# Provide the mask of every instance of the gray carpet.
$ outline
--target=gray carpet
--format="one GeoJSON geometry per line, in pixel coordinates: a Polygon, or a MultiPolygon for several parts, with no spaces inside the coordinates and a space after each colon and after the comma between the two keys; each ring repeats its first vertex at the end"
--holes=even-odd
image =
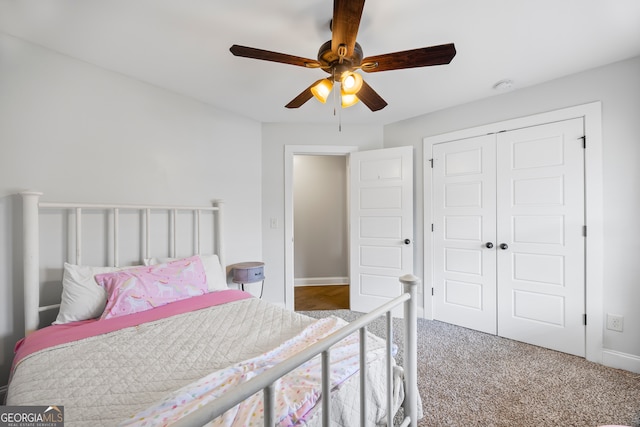
{"type": "MultiPolygon", "coordinates": [[[[622,425],[640,427],[640,375],[599,365],[577,357],[436,321],[418,319],[418,387],[422,398],[425,417],[419,421],[419,426],[472,426],[537,427],[622,425]]],[[[350,321],[362,314],[346,310],[306,311],[301,313],[317,318],[335,315],[350,321]]],[[[373,333],[382,337],[386,336],[384,318],[380,318],[368,328],[373,333]]],[[[401,343],[402,320],[394,319],[394,342],[401,343]]],[[[402,350],[396,360],[402,365],[402,350]]]]}

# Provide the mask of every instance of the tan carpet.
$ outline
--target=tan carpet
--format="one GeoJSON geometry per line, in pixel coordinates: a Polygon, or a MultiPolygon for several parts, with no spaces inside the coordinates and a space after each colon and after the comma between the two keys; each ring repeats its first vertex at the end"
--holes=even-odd
{"type": "MultiPolygon", "coordinates": [[[[425,416],[418,426],[470,426],[523,427],[596,426],[614,424],[640,427],[640,375],[599,365],[581,358],[440,322],[418,319],[418,378],[425,416]]],[[[350,321],[362,314],[346,310],[302,312],[317,319],[333,314],[350,321]]],[[[380,319],[368,329],[379,336],[385,336],[384,320],[380,319]]],[[[402,320],[394,319],[394,341],[400,343],[402,320]]],[[[397,358],[401,365],[402,357],[401,350],[397,358]]]]}

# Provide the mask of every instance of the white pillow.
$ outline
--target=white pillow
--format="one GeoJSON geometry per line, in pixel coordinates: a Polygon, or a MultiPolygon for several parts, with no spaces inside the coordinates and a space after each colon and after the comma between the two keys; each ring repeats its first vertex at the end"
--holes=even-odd
{"type": "Polygon", "coordinates": [[[122,270],[125,267],[97,267],[74,265],[65,262],[62,283],[63,288],[62,293],[60,309],[56,319],[52,324],[63,324],[71,322],[90,319],[99,317],[104,310],[107,299],[107,295],[105,290],[97,284],[94,277],[96,274],[109,273],[122,270]]]}
{"type": "MultiPolygon", "coordinates": [[[[224,290],[229,289],[227,284],[226,275],[222,270],[221,264],[217,255],[198,255],[202,261],[207,279],[208,288],[209,292],[224,290]]],[[[167,257],[163,258],[149,258],[143,260],[144,265],[154,265],[174,261],[181,258],[174,258],[167,257]]]]}

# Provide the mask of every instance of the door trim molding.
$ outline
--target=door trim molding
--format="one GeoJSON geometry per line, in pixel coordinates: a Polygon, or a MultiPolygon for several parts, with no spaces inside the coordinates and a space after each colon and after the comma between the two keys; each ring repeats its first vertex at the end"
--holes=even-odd
{"type": "Polygon", "coordinates": [[[293,161],[295,155],[329,155],[346,156],[352,152],[358,151],[360,147],[354,146],[331,146],[309,145],[284,145],[284,167],[285,171],[284,184],[284,195],[285,199],[284,214],[285,278],[285,309],[294,310],[294,257],[293,236],[294,229],[293,180],[293,161]]]}
{"type": "MultiPolygon", "coordinates": [[[[423,175],[424,227],[424,290],[433,288],[433,240],[429,224],[433,223],[431,158],[433,145],[445,142],[516,129],[576,118],[583,118],[587,143],[585,151],[585,217],[588,239],[585,256],[585,308],[588,320],[586,328],[586,345],[585,352],[587,360],[603,364],[603,321],[604,317],[602,304],[603,296],[603,176],[602,157],[602,110],[601,101],[590,103],[519,118],[511,119],[480,126],[423,138],[423,166],[425,171],[423,175]]],[[[424,291],[424,313],[426,318],[433,319],[433,299],[431,293],[424,291]]]]}

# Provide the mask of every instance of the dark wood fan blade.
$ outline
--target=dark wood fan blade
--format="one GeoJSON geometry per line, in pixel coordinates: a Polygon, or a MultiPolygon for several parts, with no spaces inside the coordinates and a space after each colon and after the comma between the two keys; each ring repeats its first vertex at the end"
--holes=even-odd
{"type": "Polygon", "coordinates": [[[353,54],[357,35],[364,6],[365,0],[334,0],[334,7],[332,25],[332,41],[331,48],[333,52],[338,53],[338,49],[340,45],[345,45],[347,49],[345,57],[350,58],[353,54]]]}
{"type": "Polygon", "coordinates": [[[284,107],[289,108],[299,108],[314,96],[310,89],[321,81],[320,79],[312,84],[291,101],[284,107]]]}
{"type": "Polygon", "coordinates": [[[261,49],[237,45],[232,45],[230,50],[233,55],[243,57],[262,60],[282,63],[310,68],[315,68],[323,66],[318,61],[306,58],[280,53],[261,49]]]}
{"type": "Polygon", "coordinates": [[[364,58],[362,62],[362,70],[366,72],[375,72],[410,68],[448,64],[456,54],[455,46],[451,43],[442,45],[422,48],[392,53],[364,58]]]}
{"type": "Polygon", "coordinates": [[[377,111],[382,109],[388,105],[386,101],[365,82],[363,80],[363,84],[360,90],[357,94],[357,97],[372,111],[377,111]]]}

